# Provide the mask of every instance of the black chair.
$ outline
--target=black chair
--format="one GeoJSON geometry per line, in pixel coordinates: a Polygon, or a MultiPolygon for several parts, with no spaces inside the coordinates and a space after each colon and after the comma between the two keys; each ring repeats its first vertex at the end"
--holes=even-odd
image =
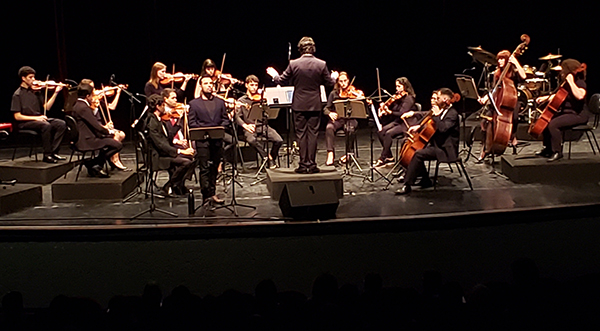
{"type": "Polygon", "coordinates": [[[433,180],[434,191],[436,188],[440,163],[441,164],[443,163],[448,164],[449,167],[452,172],[451,164],[455,164],[458,170],[460,176],[464,175],[468,183],[471,190],[473,190],[473,188],[472,183],[463,163],[462,158],[458,157],[457,159],[453,160],[437,160],[436,164],[435,172],[433,180]],[[461,171],[462,168],[462,173],[461,171]]]}
{"type": "MultiPolygon", "coordinates": [[[[30,140],[30,145],[29,156],[30,158],[33,152],[35,156],[36,163],[38,160],[37,151],[35,151],[37,144],[38,139],[41,142],[40,134],[36,131],[32,130],[28,130],[17,130],[16,135],[16,142],[24,140],[30,140]]],[[[12,159],[14,161],[16,154],[17,149],[19,144],[15,144],[13,152],[12,159]]]]}
{"type": "Polygon", "coordinates": [[[569,142],[568,159],[572,158],[571,157],[571,143],[574,141],[578,141],[583,135],[585,133],[588,140],[593,153],[596,154],[593,141],[600,154],[600,147],[596,138],[594,131],[598,127],[600,119],[600,92],[592,95],[589,101],[588,106],[589,111],[593,115],[593,119],[591,125],[588,123],[563,130],[563,142],[569,142]]]}
{"type": "Polygon", "coordinates": [[[140,159],[142,162],[141,166],[138,165],[138,170],[144,174],[146,186],[145,191],[146,198],[151,191],[156,187],[156,181],[159,170],[168,170],[171,165],[171,157],[163,157],[149,144],[145,134],[141,131],[138,131],[137,152],[140,152],[140,159]]]}
{"type": "MultiPolygon", "coordinates": [[[[75,153],[80,153],[79,164],[78,170],[76,174],[76,178],[75,181],[77,181],[78,177],[86,159],[85,158],[86,153],[90,153],[89,161],[96,155],[95,153],[100,151],[100,149],[87,149],[83,150],[78,148],[77,145],[79,134],[76,121],[73,117],[69,115],[65,115],[65,122],[67,126],[67,132],[69,139],[69,146],[71,150],[71,154],[69,159],[69,163],[72,162],[73,157],[75,153]]],[[[64,177],[65,178],[67,177],[68,171],[64,177]]]]}

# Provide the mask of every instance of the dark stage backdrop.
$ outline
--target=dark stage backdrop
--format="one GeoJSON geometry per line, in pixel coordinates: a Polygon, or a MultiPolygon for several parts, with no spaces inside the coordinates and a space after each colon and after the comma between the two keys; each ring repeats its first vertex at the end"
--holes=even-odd
{"type": "MultiPolygon", "coordinates": [[[[153,63],[159,61],[187,73],[199,73],[203,59],[211,58],[220,66],[222,56],[226,52],[225,71],[240,79],[249,74],[256,74],[264,81],[270,81],[265,73],[266,66],[274,66],[281,72],[287,65],[288,41],[292,46],[292,58],[298,57],[296,43],[304,35],[313,37],[317,47],[317,56],[327,61],[330,69],[348,71],[351,76],[356,76],[355,85],[369,94],[377,88],[376,67],[380,70],[382,87],[393,93],[395,77],[406,76],[412,81],[417,94],[417,101],[427,106],[430,91],[443,86],[457,90],[454,75],[472,67],[477,69],[468,72],[477,78],[482,68],[467,53],[467,46],[481,46],[494,54],[503,49],[513,50],[519,43],[520,34],[527,33],[531,38],[530,47],[520,60],[522,64],[539,67],[543,62],[536,59],[549,53],[560,53],[588,64],[588,94],[597,93],[600,83],[600,59],[594,50],[597,43],[597,14],[600,6],[597,2],[570,1],[560,5],[539,1],[398,1],[294,2],[273,1],[249,3],[222,1],[117,1],[89,2],[69,0],[54,0],[41,3],[15,2],[3,12],[2,44],[8,60],[2,71],[2,86],[0,98],[3,105],[2,120],[8,120],[11,96],[19,82],[17,71],[22,65],[30,65],[37,70],[39,80],[49,75],[54,80],[91,78],[98,84],[107,84],[111,74],[115,74],[117,83],[129,83],[131,91],[142,93],[153,63]]],[[[129,102],[123,97],[114,116],[118,128],[129,124],[129,102]]],[[[59,112],[62,105],[60,99],[52,111],[59,112]]]]}

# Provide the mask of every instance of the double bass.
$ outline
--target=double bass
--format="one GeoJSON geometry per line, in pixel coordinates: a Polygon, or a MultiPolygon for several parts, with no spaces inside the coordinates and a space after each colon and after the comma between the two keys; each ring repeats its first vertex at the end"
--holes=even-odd
{"type": "MultiPolygon", "coordinates": [[[[491,102],[494,110],[492,117],[488,124],[486,132],[485,148],[484,149],[486,154],[502,155],[506,149],[511,136],[513,113],[518,101],[518,94],[513,80],[506,75],[513,69],[512,63],[507,60],[505,66],[490,94],[489,102],[491,102]]],[[[515,56],[522,55],[530,42],[530,38],[526,33],[521,36],[521,42],[511,56],[515,56]]]]}

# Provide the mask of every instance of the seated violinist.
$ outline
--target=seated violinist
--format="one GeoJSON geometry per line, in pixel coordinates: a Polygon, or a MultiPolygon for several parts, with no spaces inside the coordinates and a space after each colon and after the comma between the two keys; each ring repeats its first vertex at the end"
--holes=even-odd
{"type": "MultiPolygon", "coordinates": [[[[449,88],[443,88],[439,90],[436,104],[431,108],[432,116],[432,120],[435,127],[435,132],[426,147],[416,151],[408,166],[404,180],[404,185],[395,194],[402,195],[410,193],[417,177],[422,176],[422,180],[417,184],[423,188],[433,186],[424,163],[427,160],[442,160],[440,161],[455,160],[458,156],[459,130],[460,123],[458,113],[451,105],[460,99],[460,95],[453,93],[449,88]]],[[[417,133],[422,125],[414,125],[407,130],[409,134],[417,133]]]]}
{"type": "Polygon", "coordinates": [[[246,78],[245,84],[247,91],[245,95],[237,100],[247,106],[238,106],[235,113],[235,119],[237,124],[243,128],[245,139],[253,148],[255,148],[262,158],[268,157],[267,167],[271,168],[275,168],[279,150],[283,143],[283,140],[276,130],[269,126],[267,120],[259,119],[255,121],[249,118],[251,108],[254,103],[260,103],[261,96],[258,92],[259,80],[256,75],[251,75],[246,78]],[[257,140],[261,136],[273,143],[269,155],[257,140]]]}
{"type": "Polygon", "coordinates": [[[394,162],[394,158],[391,151],[391,148],[394,138],[405,134],[408,128],[401,116],[405,113],[417,110],[415,102],[415,93],[409,80],[405,77],[400,77],[395,81],[396,89],[396,94],[389,99],[384,103],[380,104],[379,110],[379,114],[382,119],[387,119],[388,123],[383,126],[382,130],[378,132],[379,139],[383,148],[380,156],[374,166],[379,167],[384,166],[388,163],[394,162]]]}
{"type": "Polygon", "coordinates": [[[194,162],[190,159],[194,154],[194,149],[189,146],[186,148],[179,148],[173,145],[172,141],[169,137],[167,129],[162,121],[162,117],[165,113],[165,103],[163,97],[159,95],[153,95],[148,98],[148,105],[150,112],[147,125],[149,142],[158,154],[158,156],[171,157],[169,173],[170,177],[162,188],[161,195],[170,196],[171,192],[177,195],[187,194],[188,190],[185,186],[185,180],[189,172],[193,170],[194,162]]]}
{"type": "MultiPolygon", "coordinates": [[[[242,84],[243,82],[234,78],[229,74],[225,74],[216,69],[216,65],[214,61],[210,59],[206,59],[203,63],[201,72],[200,77],[207,76],[211,77],[213,85],[213,89],[217,94],[224,95],[227,90],[234,84],[242,84]]],[[[194,94],[194,98],[200,97],[202,89],[200,79],[198,79],[195,90],[194,94]]]]}
{"type": "Polygon", "coordinates": [[[21,80],[20,86],[14,93],[12,97],[11,110],[16,121],[17,128],[21,130],[32,130],[37,132],[41,135],[44,155],[43,161],[49,163],[55,163],[59,160],[65,160],[65,157],[59,156],[58,151],[66,129],[66,123],[60,119],[50,118],[46,116],[44,110],[49,110],[55,102],[57,94],[61,91],[63,85],[56,85],[54,91],[48,100],[44,100],[43,90],[39,88],[41,82],[35,80],[35,70],[28,66],[21,67],[18,73],[21,80]]]}
{"type": "MultiPolygon", "coordinates": [[[[175,79],[174,75],[170,74],[166,72],[166,65],[160,62],[156,62],[152,67],[149,81],[145,85],[144,90],[146,97],[156,94],[160,95],[163,90],[167,87],[170,86],[175,79]]],[[[177,89],[178,98],[186,88],[189,81],[194,75],[190,74],[180,74],[183,81],[182,85],[177,89]]]]}
{"type": "MultiPolygon", "coordinates": [[[[352,85],[351,87],[347,72],[340,72],[333,90],[330,93],[328,97],[327,103],[324,109],[324,114],[329,117],[329,120],[326,127],[326,140],[327,156],[326,165],[330,166],[334,164],[334,150],[335,132],[342,129],[349,138],[348,141],[348,146],[349,152],[353,152],[354,146],[355,132],[358,122],[356,119],[348,118],[342,118],[343,114],[338,114],[335,109],[333,102],[340,99],[357,98],[364,98],[364,93],[359,90],[355,90],[352,85]]],[[[340,162],[345,163],[346,161],[346,155],[344,155],[340,158],[340,162]]]]}
{"type": "MultiPolygon", "coordinates": [[[[94,90],[94,97],[91,105],[93,110],[94,115],[100,124],[105,127],[116,141],[121,142],[125,139],[125,132],[115,129],[109,113],[108,112],[115,110],[120,98],[121,88],[117,88],[114,94],[114,98],[110,104],[106,99],[107,94],[106,91],[115,91],[115,90],[94,90]]],[[[110,167],[125,171],[131,170],[122,164],[120,157],[120,153],[115,153],[109,161],[110,167]]],[[[81,85],[86,84],[90,85],[93,88],[95,88],[94,82],[89,79],[83,79],[80,83],[81,85]]]]}
{"type": "Polygon", "coordinates": [[[94,101],[94,90],[92,86],[88,84],[80,84],[77,89],[78,99],[73,108],[73,116],[77,123],[77,128],[79,132],[78,140],[76,143],[77,148],[81,150],[100,150],[97,156],[90,160],[85,162],[86,167],[90,176],[104,178],[110,177],[103,169],[104,163],[121,150],[123,146],[119,141],[115,140],[108,129],[100,124],[93,112],[92,104],[94,101]]]}
{"type": "Polygon", "coordinates": [[[184,136],[183,129],[185,124],[184,121],[187,116],[187,110],[190,108],[186,105],[181,104],[177,102],[177,94],[175,89],[167,88],[162,91],[161,95],[165,103],[165,112],[163,116],[163,120],[168,133],[169,138],[173,146],[184,149],[188,148],[189,143],[184,136]]]}

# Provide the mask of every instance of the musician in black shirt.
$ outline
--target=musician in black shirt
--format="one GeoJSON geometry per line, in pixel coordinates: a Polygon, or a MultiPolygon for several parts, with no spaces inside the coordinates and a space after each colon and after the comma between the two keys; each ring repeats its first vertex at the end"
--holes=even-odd
{"type": "MultiPolygon", "coordinates": [[[[225,127],[229,124],[229,120],[226,108],[225,103],[221,98],[214,97],[212,79],[210,76],[204,76],[200,79],[202,91],[200,97],[193,100],[189,103],[190,107],[189,114],[189,124],[190,128],[197,128],[221,126],[225,127]]],[[[216,192],[216,187],[217,169],[222,157],[223,151],[223,139],[214,139],[209,138],[196,141],[196,150],[199,161],[201,189],[204,203],[219,204],[224,204],[223,200],[217,197],[216,192]]]]}
{"type": "Polygon", "coordinates": [[[41,135],[44,155],[43,161],[49,163],[55,163],[59,160],[64,160],[65,158],[57,154],[66,129],[66,124],[62,119],[49,118],[45,115],[43,110],[49,110],[55,102],[57,94],[61,91],[62,87],[58,85],[51,97],[44,103],[41,93],[33,89],[35,80],[35,70],[28,66],[21,67],[18,73],[21,79],[21,83],[18,89],[14,93],[12,97],[11,110],[17,123],[17,128],[21,130],[32,130],[37,132],[41,135]]]}

